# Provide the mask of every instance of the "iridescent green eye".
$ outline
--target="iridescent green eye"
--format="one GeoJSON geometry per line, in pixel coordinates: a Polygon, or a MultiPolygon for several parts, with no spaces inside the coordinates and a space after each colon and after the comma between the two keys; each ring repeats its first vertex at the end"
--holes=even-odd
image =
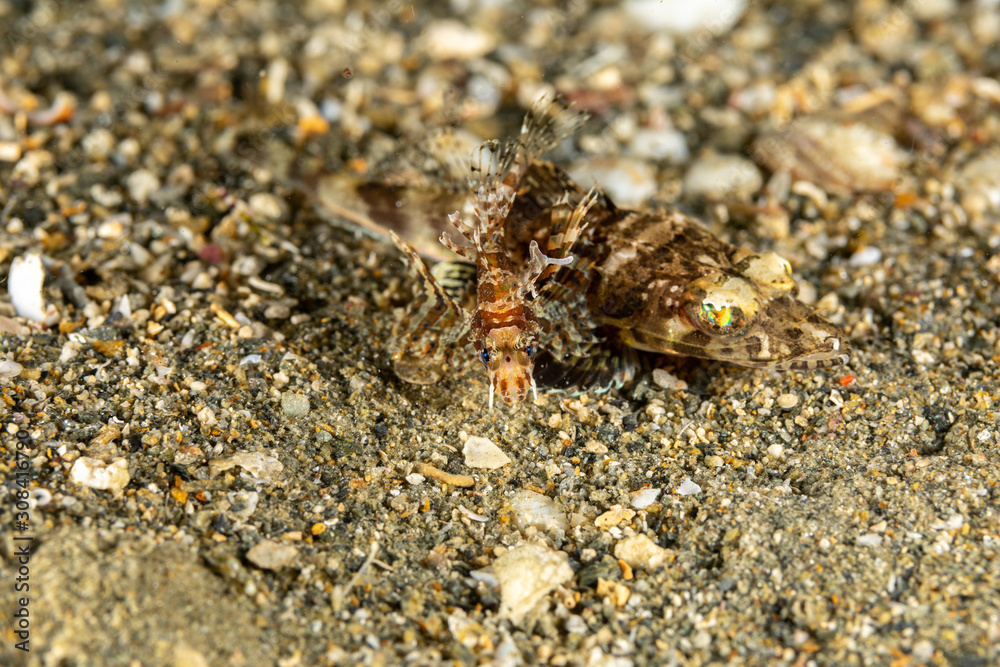
{"type": "Polygon", "coordinates": [[[791,276],[792,274],[792,268],[790,264],[787,260],[782,259],[783,267],[786,275],[791,276]]]}
{"type": "Polygon", "coordinates": [[[732,309],[727,306],[723,306],[719,307],[706,301],[702,303],[702,317],[714,326],[719,328],[728,327],[732,321],[732,309]]]}
{"type": "Polygon", "coordinates": [[[744,313],[739,307],[720,302],[710,297],[706,297],[699,303],[693,303],[690,311],[695,325],[704,332],[711,335],[728,338],[734,338],[743,335],[749,328],[750,323],[744,313]]]}
{"type": "Polygon", "coordinates": [[[690,324],[703,333],[716,338],[734,339],[746,335],[753,327],[761,311],[761,302],[759,294],[753,283],[745,279],[720,273],[703,277],[689,283],[683,297],[685,315],[690,324]]]}

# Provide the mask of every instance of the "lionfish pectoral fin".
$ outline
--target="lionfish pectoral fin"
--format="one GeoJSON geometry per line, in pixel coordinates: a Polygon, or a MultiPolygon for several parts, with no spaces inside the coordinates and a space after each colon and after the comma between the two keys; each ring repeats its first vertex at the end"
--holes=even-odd
{"type": "Polygon", "coordinates": [[[549,284],[548,279],[561,267],[571,266],[577,258],[568,254],[586,226],[586,214],[595,201],[593,190],[572,209],[566,201],[556,205],[552,215],[553,222],[552,231],[548,245],[548,255],[542,252],[535,240],[531,241],[529,249],[529,261],[520,281],[525,294],[528,293],[537,298],[539,285],[549,284]]]}
{"type": "Polygon", "coordinates": [[[587,226],[587,214],[597,201],[599,194],[596,189],[591,189],[575,206],[570,207],[568,197],[556,204],[552,214],[552,231],[548,243],[548,252],[555,257],[561,257],[568,254],[576,243],[587,226]]]}
{"type": "Polygon", "coordinates": [[[474,264],[456,261],[457,262],[437,262],[430,270],[432,276],[446,293],[458,303],[468,306],[470,301],[476,298],[476,290],[477,268],[474,264]]]}
{"type": "Polygon", "coordinates": [[[469,319],[464,309],[432,274],[414,249],[400,239],[395,233],[391,233],[392,240],[403,254],[404,262],[416,281],[419,293],[409,306],[402,320],[397,325],[393,333],[392,351],[393,367],[399,377],[405,381],[418,384],[432,384],[440,379],[443,368],[457,344],[468,331],[469,319]]]}
{"type": "Polygon", "coordinates": [[[566,392],[571,396],[589,392],[601,393],[620,388],[634,378],[643,368],[642,357],[634,349],[624,346],[604,343],[590,346],[584,354],[560,360],[549,354],[539,354],[535,366],[533,376],[539,386],[555,391],[566,392]]]}

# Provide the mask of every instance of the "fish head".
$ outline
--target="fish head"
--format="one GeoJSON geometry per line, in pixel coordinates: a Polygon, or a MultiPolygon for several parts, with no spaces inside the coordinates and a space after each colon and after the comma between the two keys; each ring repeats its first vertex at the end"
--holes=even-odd
{"type": "Polygon", "coordinates": [[[529,390],[536,391],[533,376],[535,354],[538,347],[537,337],[515,326],[493,328],[477,342],[477,352],[486,369],[490,382],[490,408],[497,393],[501,400],[510,405],[522,402],[526,397],[529,390]]]}

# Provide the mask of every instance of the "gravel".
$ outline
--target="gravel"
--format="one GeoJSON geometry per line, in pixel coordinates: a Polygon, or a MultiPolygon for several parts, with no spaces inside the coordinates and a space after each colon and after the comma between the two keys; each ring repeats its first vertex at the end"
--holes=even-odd
{"type": "MultiPolygon", "coordinates": [[[[993,3],[671,3],[567,3],[451,3],[449,12],[400,3],[119,2],[92,7],[0,1],[6,36],[0,67],[0,271],[19,296],[0,295],[0,467],[0,578],[15,580],[16,443],[28,446],[31,652],[23,656],[5,634],[0,663],[37,665],[678,664],[996,664],[1000,569],[998,362],[1000,358],[1000,244],[996,168],[1000,22],[993,3]],[[453,125],[473,140],[514,135],[527,105],[544,90],[556,90],[593,118],[551,155],[630,204],[680,207],[735,244],[787,257],[806,297],[847,332],[856,354],[849,366],[823,372],[779,372],[669,357],[620,392],[572,397],[540,393],[538,402],[488,411],[482,370],[451,371],[436,385],[405,384],[393,372],[387,344],[413,287],[392,244],[370,238],[315,204],[313,186],[323,174],[384,173],[436,126],[453,125]],[[462,447],[471,432],[492,442],[511,462],[496,469],[467,467],[462,447]],[[39,257],[44,284],[18,274],[27,257],[39,257]]],[[[0,587],[4,615],[17,609],[14,587],[0,587]]]]}

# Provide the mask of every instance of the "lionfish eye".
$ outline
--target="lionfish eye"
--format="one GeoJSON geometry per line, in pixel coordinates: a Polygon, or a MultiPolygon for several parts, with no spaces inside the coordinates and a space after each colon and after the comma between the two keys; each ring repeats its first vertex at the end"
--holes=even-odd
{"type": "Polygon", "coordinates": [[[483,349],[480,354],[480,359],[484,365],[489,365],[490,356],[488,350],[483,349]]]}
{"type": "Polygon", "coordinates": [[[690,310],[693,319],[698,328],[708,334],[730,338],[740,337],[749,329],[750,322],[739,307],[713,301],[712,297],[707,297],[700,302],[692,304],[690,310]]]}

